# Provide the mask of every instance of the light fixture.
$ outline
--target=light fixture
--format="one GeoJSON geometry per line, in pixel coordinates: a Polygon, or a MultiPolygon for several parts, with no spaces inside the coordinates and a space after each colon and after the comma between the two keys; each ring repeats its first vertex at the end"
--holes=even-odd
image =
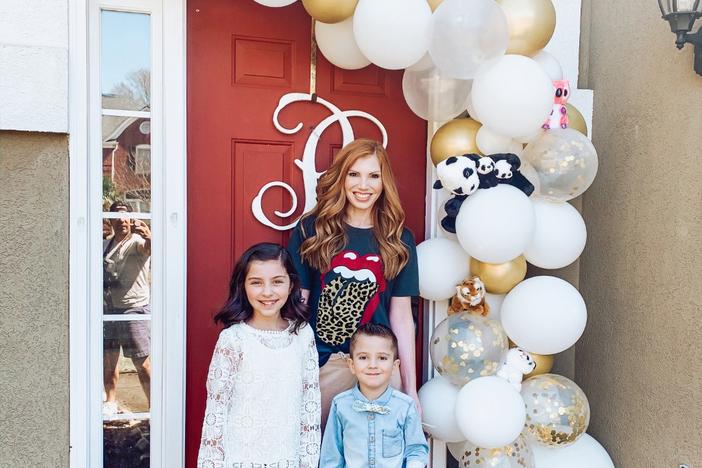
{"type": "Polygon", "coordinates": [[[682,49],[686,43],[690,43],[694,45],[694,71],[702,76],[702,27],[695,33],[690,33],[696,19],[702,16],[702,0],[658,0],[659,5],[661,12],[663,18],[669,22],[672,32],[676,34],[676,45],[678,49],[682,49]]]}

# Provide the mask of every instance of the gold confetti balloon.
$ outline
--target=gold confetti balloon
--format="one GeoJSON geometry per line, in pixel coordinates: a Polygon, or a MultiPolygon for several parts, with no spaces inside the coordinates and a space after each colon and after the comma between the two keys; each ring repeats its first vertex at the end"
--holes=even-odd
{"type": "Polygon", "coordinates": [[[590,411],[588,400],[583,391],[572,381],[562,376],[554,374],[544,374],[527,379],[522,384],[521,394],[525,402],[527,411],[525,429],[527,436],[540,444],[550,447],[558,447],[572,444],[585,433],[589,425],[590,411]]]}
{"type": "Polygon", "coordinates": [[[520,435],[512,444],[499,448],[484,448],[476,447],[469,441],[465,442],[459,453],[457,452],[459,464],[462,468],[484,467],[497,468],[535,468],[535,463],[534,458],[531,450],[524,436],[520,435]]]}
{"type": "Polygon", "coordinates": [[[466,312],[458,314],[453,314],[437,325],[432,335],[430,346],[430,353],[433,364],[439,373],[454,384],[461,386],[478,377],[494,375],[497,371],[501,356],[507,349],[507,337],[499,322],[466,312]]]}
{"type": "Polygon", "coordinates": [[[598,167],[598,159],[596,150],[588,138],[577,130],[571,128],[546,130],[537,138],[526,146],[522,158],[533,167],[538,177],[540,189],[540,197],[553,201],[560,202],[567,201],[577,197],[587,190],[594,180],[598,167]]]}

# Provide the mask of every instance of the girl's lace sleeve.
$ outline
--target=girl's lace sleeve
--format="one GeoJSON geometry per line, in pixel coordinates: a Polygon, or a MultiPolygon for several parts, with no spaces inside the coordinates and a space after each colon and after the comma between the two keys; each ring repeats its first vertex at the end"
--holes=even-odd
{"type": "Polygon", "coordinates": [[[197,464],[197,468],[223,468],[225,459],[224,430],[228,404],[231,397],[234,380],[242,358],[241,350],[231,330],[226,328],[220,334],[211,362],[207,379],[207,390],[206,409],[203,424],[202,435],[197,464]]]}
{"type": "Polygon", "coordinates": [[[303,359],[302,368],[303,377],[302,382],[302,395],[300,437],[300,468],[317,468],[321,436],[320,430],[321,405],[320,400],[319,377],[318,355],[313,332],[310,326],[306,325],[299,332],[304,343],[305,354],[303,359]]]}

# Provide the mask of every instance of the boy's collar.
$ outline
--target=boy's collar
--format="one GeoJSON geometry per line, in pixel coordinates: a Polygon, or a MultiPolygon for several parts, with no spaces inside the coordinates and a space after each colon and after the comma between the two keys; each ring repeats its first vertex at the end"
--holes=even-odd
{"type": "Polygon", "coordinates": [[[388,403],[392,395],[393,390],[392,386],[388,385],[385,391],[375,400],[369,400],[365,397],[361,391],[358,382],[353,389],[353,394],[355,398],[365,402],[370,402],[382,405],[384,405],[388,403]]]}

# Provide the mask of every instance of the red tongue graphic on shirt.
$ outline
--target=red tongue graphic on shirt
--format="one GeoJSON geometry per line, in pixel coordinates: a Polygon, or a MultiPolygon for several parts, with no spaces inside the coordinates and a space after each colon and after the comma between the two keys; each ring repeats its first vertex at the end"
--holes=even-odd
{"type": "Polygon", "coordinates": [[[384,268],[380,255],[374,254],[370,254],[362,256],[351,250],[346,250],[336,255],[332,260],[330,268],[330,272],[343,277],[346,282],[362,282],[369,281],[378,285],[378,289],[376,293],[372,295],[366,303],[360,323],[364,324],[370,321],[375,311],[380,299],[380,294],[386,290],[386,284],[383,273],[384,268]]]}

